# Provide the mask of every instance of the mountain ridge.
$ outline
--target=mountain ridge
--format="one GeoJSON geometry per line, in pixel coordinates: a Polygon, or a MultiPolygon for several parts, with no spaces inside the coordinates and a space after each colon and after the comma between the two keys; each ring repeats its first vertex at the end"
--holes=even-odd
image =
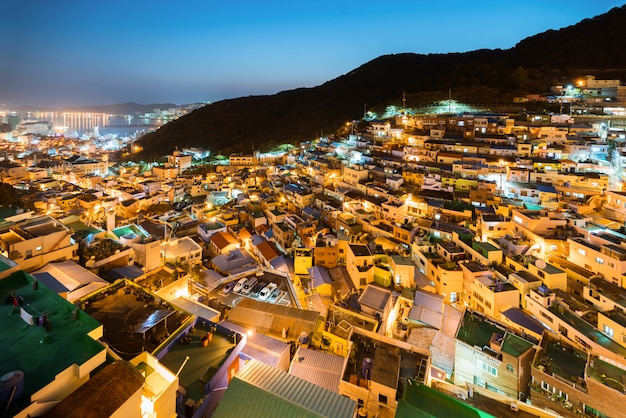
{"type": "Polygon", "coordinates": [[[227,154],[231,152],[250,152],[259,148],[263,150],[280,143],[294,143],[314,138],[322,132],[333,132],[347,121],[361,118],[365,108],[382,110],[387,104],[399,104],[404,93],[407,98],[407,105],[414,107],[447,98],[450,91],[454,93],[453,98],[474,104],[487,103],[511,103],[514,96],[545,92],[552,85],[588,74],[589,69],[597,69],[594,73],[623,78],[626,72],[626,54],[622,53],[626,38],[626,32],[621,30],[622,22],[626,21],[626,5],[612,9],[606,13],[558,30],[551,30],[523,39],[510,49],[482,49],[444,54],[424,54],[406,53],[382,55],[346,73],[315,87],[293,89],[279,92],[273,95],[243,97],[219,101],[196,110],[141,138],[139,142],[144,151],[138,158],[156,158],[171,151],[177,146],[196,146],[227,154]]]}

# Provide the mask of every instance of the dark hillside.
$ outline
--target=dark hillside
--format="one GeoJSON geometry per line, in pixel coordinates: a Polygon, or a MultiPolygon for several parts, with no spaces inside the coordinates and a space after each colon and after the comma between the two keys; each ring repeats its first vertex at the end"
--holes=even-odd
{"type": "Polygon", "coordinates": [[[268,96],[253,96],[221,101],[204,107],[164,126],[154,133],[145,136],[140,141],[144,149],[143,157],[153,158],[171,152],[175,147],[188,145],[203,147],[225,154],[235,151],[249,152],[253,149],[266,149],[275,144],[312,139],[322,132],[333,132],[348,120],[359,119],[363,114],[364,106],[379,112],[388,104],[400,104],[403,92],[407,93],[407,106],[416,107],[447,98],[450,89],[455,99],[472,104],[510,103],[514,96],[547,91],[550,86],[581,75],[593,74],[600,78],[626,78],[626,32],[622,28],[622,22],[626,22],[626,5],[612,10],[608,13],[559,30],[551,30],[523,40],[511,50],[480,50],[462,53],[424,55],[411,53],[381,56],[344,75],[313,88],[291,90],[268,96]]]}

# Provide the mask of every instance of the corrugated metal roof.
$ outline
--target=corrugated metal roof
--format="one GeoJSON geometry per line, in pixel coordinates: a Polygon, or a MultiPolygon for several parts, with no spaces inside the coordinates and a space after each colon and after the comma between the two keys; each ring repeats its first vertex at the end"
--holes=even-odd
{"type": "Polygon", "coordinates": [[[309,382],[257,361],[252,360],[233,379],[218,406],[212,416],[216,418],[244,417],[251,416],[262,418],[287,417],[314,417],[351,418],[355,415],[356,404],[353,400],[335,393],[309,382]]]}
{"type": "Polygon", "coordinates": [[[287,339],[295,340],[299,337],[301,332],[305,332],[309,334],[315,330],[320,317],[318,312],[305,310],[266,303],[247,298],[243,298],[231,311],[229,315],[229,321],[240,325],[246,328],[258,331],[269,335],[282,336],[283,328],[287,333],[287,339]]]}
{"type": "Polygon", "coordinates": [[[294,376],[298,377],[325,388],[334,392],[339,393],[339,383],[341,379],[343,371],[343,365],[345,361],[343,357],[333,354],[315,350],[311,350],[300,346],[290,367],[289,373],[294,376]]]}
{"type": "Polygon", "coordinates": [[[378,286],[368,285],[359,298],[359,303],[381,311],[384,310],[386,304],[391,296],[391,292],[389,290],[377,287],[378,286]]]}

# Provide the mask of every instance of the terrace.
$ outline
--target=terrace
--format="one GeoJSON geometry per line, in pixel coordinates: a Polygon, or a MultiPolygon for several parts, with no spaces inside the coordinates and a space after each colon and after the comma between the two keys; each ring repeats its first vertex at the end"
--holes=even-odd
{"type": "Polygon", "coordinates": [[[166,346],[167,342],[173,340],[182,329],[191,323],[193,316],[186,312],[177,310],[170,305],[128,281],[125,280],[102,289],[99,293],[80,301],[86,312],[98,321],[102,323],[104,327],[103,339],[111,349],[124,360],[129,360],[144,351],[154,354],[159,352],[166,346]]]}
{"type": "Polygon", "coordinates": [[[178,338],[178,341],[170,346],[167,352],[159,361],[173,373],[178,373],[179,383],[185,390],[184,403],[191,399],[195,404],[203,399],[206,393],[206,388],[208,383],[222,365],[236,345],[236,335],[223,331],[212,323],[198,319],[195,325],[185,334],[178,338]]]}
{"type": "Polygon", "coordinates": [[[15,309],[11,304],[0,304],[0,314],[3,318],[0,330],[0,375],[15,370],[23,371],[23,393],[16,393],[14,400],[21,409],[31,404],[31,396],[54,381],[56,376],[70,368],[71,376],[89,372],[105,360],[105,347],[95,340],[101,332],[101,324],[43,285],[33,286],[34,278],[21,270],[0,281],[0,297],[4,302],[11,293],[23,297],[22,308],[15,309]],[[42,316],[45,316],[44,326],[37,326],[42,316]]]}
{"type": "MultiPolygon", "coordinates": [[[[473,347],[489,348],[493,334],[504,335],[506,331],[504,328],[493,322],[483,315],[477,312],[467,311],[462,319],[462,323],[457,334],[456,338],[461,341],[473,347]]],[[[493,350],[486,350],[487,354],[491,355],[493,354],[493,350]]]]}
{"type": "Polygon", "coordinates": [[[353,332],[351,339],[353,343],[342,380],[358,386],[368,387],[366,382],[371,379],[388,387],[397,389],[396,399],[399,400],[402,396],[402,390],[407,379],[414,379],[423,383],[426,376],[428,361],[428,356],[369,336],[359,332],[353,332]],[[393,367],[399,361],[399,368],[393,367]],[[366,363],[372,366],[367,368],[366,363]]]}
{"type": "MultiPolygon", "coordinates": [[[[588,355],[583,351],[577,349],[569,345],[551,338],[546,338],[542,343],[543,348],[539,350],[535,356],[533,364],[533,368],[552,377],[560,382],[587,395],[587,383],[585,379],[585,374],[588,355]]],[[[531,389],[541,394],[547,399],[560,405],[567,414],[571,413],[574,407],[573,403],[569,401],[567,393],[564,396],[562,391],[556,392],[545,387],[541,375],[537,376],[533,371],[533,383],[531,383],[531,389]],[[540,380],[541,384],[536,381],[540,380]]]]}
{"type": "Polygon", "coordinates": [[[115,254],[123,251],[130,248],[110,239],[105,239],[103,240],[99,240],[88,246],[82,247],[81,252],[81,259],[86,260],[91,260],[92,258],[96,262],[103,260],[115,254]]]}
{"type": "Polygon", "coordinates": [[[596,357],[591,357],[587,371],[587,376],[623,394],[626,394],[626,370],[615,366],[596,357]]]}

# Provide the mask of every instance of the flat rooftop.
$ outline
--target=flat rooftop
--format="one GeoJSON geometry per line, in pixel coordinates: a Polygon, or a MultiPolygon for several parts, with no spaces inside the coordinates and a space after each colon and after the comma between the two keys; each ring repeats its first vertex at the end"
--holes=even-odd
{"type": "Polygon", "coordinates": [[[578,383],[584,379],[588,356],[584,351],[576,349],[568,344],[563,344],[559,341],[548,338],[542,350],[537,353],[534,363],[534,367],[541,368],[548,374],[555,374],[569,382],[578,383]]]}
{"type": "Polygon", "coordinates": [[[179,376],[179,384],[187,390],[185,401],[190,398],[195,402],[199,401],[205,396],[204,386],[211,371],[219,368],[230,353],[232,348],[236,346],[234,337],[223,335],[217,332],[213,333],[211,341],[204,347],[201,343],[201,338],[211,331],[211,325],[202,320],[198,320],[193,331],[186,334],[188,342],[182,343],[180,339],[178,344],[172,345],[167,354],[160,359],[160,363],[169,369],[173,374],[177,373],[181,366],[185,363],[179,376]],[[186,356],[190,359],[185,364],[186,356]]]}
{"type": "Polygon", "coordinates": [[[166,242],[161,244],[161,250],[171,257],[174,257],[187,254],[193,251],[198,251],[202,248],[192,239],[188,237],[184,237],[177,240],[171,241],[166,242]]]}
{"type": "Polygon", "coordinates": [[[21,370],[24,374],[24,389],[21,397],[17,399],[18,405],[24,407],[30,404],[30,396],[53,381],[56,375],[74,364],[81,365],[103,351],[105,347],[87,335],[101,326],[99,322],[80,310],[76,311],[76,319],[73,319],[74,305],[70,303],[40,283],[36,290],[32,290],[33,277],[21,270],[0,281],[0,299],[5,302],[11,293],[21,296],[24,300],[22,308],[27,312],[21,316],[19,310],[14,310],[12,304],[0,303],[0,314],[3,318],[0,330],[0,375],[15,370],[21,370]],[[50,324],[50,330],[38,325],[29,325],[24,318],[29,319],[32,314],[34,320],[45,314],[50,324]]]}
{"type": "Polygon", "coordinates": [[[371,359],[371,375],[370,379],[390,387],[398,387],[399,381],[405,381],[410,378],[423,381],[426,375],[426,365],[428,356],[373,338],[359,332],[353,332],[351,339],[353,343],[348,361],[342,380],[354,382],[355,377],[368,380],[368,376],[364,376],[363,363],[365,359],[371,359]]]}
{"type": "Polygon", "coordinates": [[[123,360],[129,360],[144,351],[154,354],[160,350],[162,344],[172,335],[179,333],[181,327],[192,319],[192,315],[176,308],[154,296],[139,286],[131,285],[129,281],[124,280],[105,288],[89,298],[80,301],[85,307],[87,313],[104,325],[104,332],[103,339],[123,360]]]}
{"type": "Polygon", "coordinates": [[[584,320],[574,313],[567,309],[560,310],[556,304],[554,304],[548,308],[549,311],[560,319],[574,327],[588,338],[597,344],[625,358],[626,358],[626,348],[615,342],[602,333],[593,325],[584,320]]]}

